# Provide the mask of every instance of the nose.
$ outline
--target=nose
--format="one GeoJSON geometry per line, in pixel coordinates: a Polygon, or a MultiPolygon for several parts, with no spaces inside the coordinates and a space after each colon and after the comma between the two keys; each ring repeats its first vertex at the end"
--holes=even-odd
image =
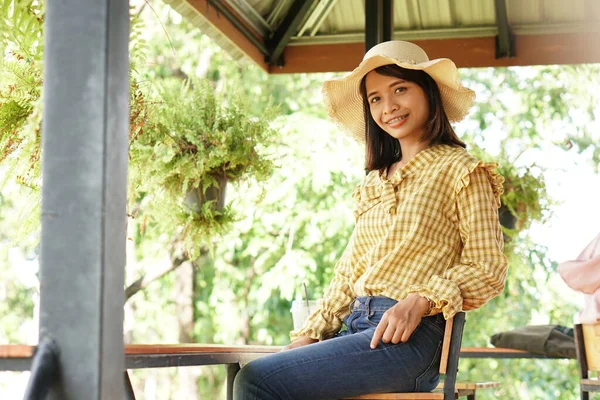
{"type": "Polygon", "coordinates": [[[390,96],[385,98],[384,103],[384,108],[383,110],[385,114],[391,114],[399,109],[399,105],[397,104],[396,99],[392,96],[390,96]]]}

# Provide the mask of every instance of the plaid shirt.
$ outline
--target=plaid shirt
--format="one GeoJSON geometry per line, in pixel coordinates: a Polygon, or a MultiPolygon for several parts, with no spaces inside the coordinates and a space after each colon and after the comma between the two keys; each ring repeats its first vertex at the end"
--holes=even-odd
{"type": "Polygon", "coordinates": [[[463,148],[444,145],[434,145],[420,152],[405,166],[397,171],[390,179],[386,179],[386,169],[371,171],[354,191],[356,224],[346,249],[334,269],[334,277],[326,292],[318,310],[309,317],[304,328],[290,333],[292,341],[303,335],[322,340],[331,337],[340,330],[344,318],[350,313],[349,306],[357,296],[385,296],[399,301],[411,293],[417,293],[434,301],[436,305],[431,314],[443,312],[445,319],[450,318],[458,311],[478,308],[503,291],[507,268],[507,261],[503,253],[503,238],[497,214],[504,179],[495,171],[497,164],[486,164],[474,158],[463,148]]]}

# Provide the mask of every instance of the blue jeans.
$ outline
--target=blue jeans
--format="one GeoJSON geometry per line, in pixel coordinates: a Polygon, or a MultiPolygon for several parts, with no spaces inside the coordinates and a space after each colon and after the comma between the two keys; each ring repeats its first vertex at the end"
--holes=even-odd
{"type": "Polygon", "coordinates": [[[395,305],[397,301],[384,297],[359,297],[352,303],[352,313],[343,321],[347,329],[333,338],[313,344],[263,357],[249,363],[240,370],[234,381],[234,400],[304,400],[333,399],[377,392],[397,392],[432,391],[439,383],[439,365],[445,321],[441,315],[423,318],[408,342],[396,344],[380,342],[376,349],[370,349],[370,342],[376,327],[386,310],[395,305]]]}

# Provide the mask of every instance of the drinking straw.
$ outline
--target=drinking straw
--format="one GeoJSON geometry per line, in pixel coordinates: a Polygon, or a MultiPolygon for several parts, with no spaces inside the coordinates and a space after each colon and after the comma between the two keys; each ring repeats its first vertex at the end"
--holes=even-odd
{"type": "Polygon", "coordinates": [[[308,294],[306,282],[303,282],[304,291],[305,293],[305,298],[306,306],[308,309],[309,305],[308,294]]]}

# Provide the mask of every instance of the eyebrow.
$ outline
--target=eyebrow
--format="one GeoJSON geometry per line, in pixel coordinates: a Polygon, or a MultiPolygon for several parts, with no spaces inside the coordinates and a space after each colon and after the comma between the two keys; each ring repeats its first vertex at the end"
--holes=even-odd
{"type": "MultiPolygon", "coordinates": [[[[398,78],[397,80],[391,83],[388,87],[390,88],[397,85],[402,83],[406,83],[408,81],[398,78]]],[[[378,93],[377,91],[373,91],[367,94],[367,98],[371,97],[373,95],[378,93]]]]}

